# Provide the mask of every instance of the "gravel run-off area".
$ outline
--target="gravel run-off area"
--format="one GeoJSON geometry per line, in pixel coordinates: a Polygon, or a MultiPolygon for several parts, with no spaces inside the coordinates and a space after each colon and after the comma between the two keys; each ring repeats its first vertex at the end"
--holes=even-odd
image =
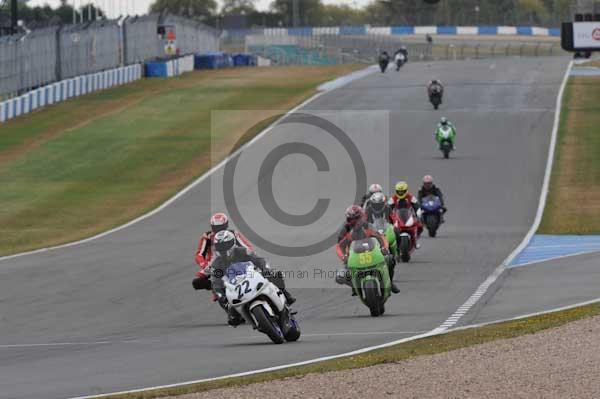
{"type": "Polygon", "coordinates": [[[504,398],[579,398],[600,398],[600,317],[596,316],[535,334],[502,340],[429,356],[424,356],[401,362],[358,369],[320,374],[313,374],[235,388],[227,388],[180,396],[176,399],[241,398],[356,398],[364,399],[385,398],[483,398],[487,399],[504,398]]]}

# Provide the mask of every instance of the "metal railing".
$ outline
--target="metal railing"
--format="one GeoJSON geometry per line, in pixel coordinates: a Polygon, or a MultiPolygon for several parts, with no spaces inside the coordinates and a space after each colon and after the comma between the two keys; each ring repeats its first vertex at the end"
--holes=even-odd
{"type": "MultiPolygon", "coordinates": [[[[402,45],[406,46],[411,61],[459,60],[472,59],[480,59],[504,57],[527,57],[564,56],[569,54],[562,50],[558,42],[546,40],[540,41],[530,40],[526,41],[496,40],[474,40],[462,41],[458,39],[449,39],[442,42],[429,43],[424,40],[416,40],[406,41],[393,36],[385,35],[352,36],[324,35],[300,37],[286,36],[255,36],[246,37],[244,50],[270,59],[276,65],[307,64],[358,63],[372,63],[376,61],[380,52],[385,50],[392,54],[402,45]]],[[[240,43],[235,43],[238,49],[240,43]]]]}
{"type": "Polygon", "coordinates": [[[158,24],[168,24],[176,27],[177,35],[177,44],[182,54],[197,52],[216,51],[219,47],[219,32],[198,22],[179,17],[167,16],[149,15],[141,17],[128,18],[122,21],[106,20],[35,30],[25,34],[0,37],[0,99],[10,98],[32,89],[61,80],[141,62],[150,59],[166,56],[163,42],[157,35],[158,24]]]}

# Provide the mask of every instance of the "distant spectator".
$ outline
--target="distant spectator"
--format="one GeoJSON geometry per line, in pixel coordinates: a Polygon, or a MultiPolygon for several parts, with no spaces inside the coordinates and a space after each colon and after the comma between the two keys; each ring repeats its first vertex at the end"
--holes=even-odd
{"type": "Polygon", "coordinates": [[[428,33],[426,35],[426,40],[428,43],[429,44],[433,44],[433,40],[432,36],[428,33]]]}

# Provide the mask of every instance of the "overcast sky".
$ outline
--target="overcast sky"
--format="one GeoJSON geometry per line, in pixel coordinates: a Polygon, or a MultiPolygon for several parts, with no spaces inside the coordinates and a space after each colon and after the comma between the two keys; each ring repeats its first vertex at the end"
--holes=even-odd
{"type": "MultiPolygon", "coordinates": [[[[114,16],[128,14],[144,14],[148,9],[153,0],[91,0],[101,8],[107,10],[109,16],[114,16]]],[[[370,0],[321,0],[325,3],[330,4],[345,4],[357,6],[362,6],[368,3],[370,0]]],[[[29,4],[34,6],[38,5],[49,4],[52,6],[56,6],[61,2],[58,0],[30,0],[29,4]]],[[[272,0],[257,0],[255,3],[259,10],[267,10],[272,0]]],[[[77,7],[82,4],[87,4],[90,0],[67,0],[71,4],[75,3],[77,7]]]]}

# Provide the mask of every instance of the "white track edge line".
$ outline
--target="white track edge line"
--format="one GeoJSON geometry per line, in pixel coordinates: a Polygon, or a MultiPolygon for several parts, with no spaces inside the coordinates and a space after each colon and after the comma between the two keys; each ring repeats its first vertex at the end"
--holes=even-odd
{"type": "Polygon", "coordinates": [[[583,255],[587,255],[596,253],[600,253],[600,250],[590,250],[588,251],[584,251],[571,254],[558,256],[546,259],[534,260],[523,263],[512,265],[507,266],[507,269],[517,269],[523,267],[532,265],[536,265],[566,258],[578,256],[583,255]]]}
{"type": "Polygon", "coordinates": [[[481,323],[465,326],[458,327],[448,331],[449,332],[457,331],[474,328],[482,327],[500,323],[518,320],[542,315],[567,310],[573,309],[579,307],[594,304],[600,302],[600,298],[590,300],[547,310],[525,314],[511,318],[502,319],[481,323]]]}
{"type": "Polygon", "coordinates": [[[124,224],[93,236],[72,242],[50,247],[43,248],[11,255],[0,257],[0,262],[29,255],[32,255],[54,250],[62,249],[79,245],[107,236],[136,224],[160,212],[184,195],[211,175],[217,170],[242,151],[247,148],[265,135],[275,127],[281,120],[328,92],[321,91],[315,94],[300,104],[288,111],[276,121],[258,134],[254,138],[206,172],[176,194],[156,208],[124,224]]]}
{"type": "Polygon", "coordinates": [[[109,393],[87,396],[81,396],[69,398],[70,399],[95,399],[118,395],[130,394],[162,389],[174,388],[182,386],[215,381],[246,376],[285,369],[334,359],[352,356],[391,346],[416,340],[433,336],[444,335],[454,332],[497,324],[505,322],[517,320],[567,310],[600,302],[600,298],[574,304],[543,311],[531,313],[509,318],[450,329],[443,329],[437,328],[429,332],[383,344],[336,355],[328,356],[310,360],[289,364],[223,376],[196,380],[167,385],[157,386],[133,390],[109,393]]]}
{"type": "Polygon", "coordinates": [[[459,309],[461,309],[462,315],[457,312],[453,313],[439,328],[446,329],[458,323],[458,322],[463,315],[475,305],[504,271],[508,269],[508,265],[513,261],[515,257],[523,251],[530,242],[538,228],[541,222],[546,202],[551,175],[557,138],[560,121],[560,117],[563,97],[566,85],[569,78],[573,63],[573,61],[570,61],[563,76],[560,88],[556,99],[555,112],[551,138],[547,159],[543,182],[535,218],[533,223],[525,236],[521,242],[509,255],[478,288],[459,309]]]}
{"type": "Polygon", "coordinates": [[[551,176],[557,139],[558,132],[560,124],[560,120],[562,104],[564,93],[571,69],[574,61],[570,61],[565,72],[556,101],[556,106],[554,118],[554,122],[548,154],[544,179],[537,210],[536,216],[532,225],[526,236],[520,244],[504,261],[502,265],[506,266],[511,263],[514,259],[530,242],[533,236],[537,230],[541,222],[547,198],[551,176]]]}
{"type": "MultiPolygon", "coordinates": [[[[12,255],[4,257],[0,257],[0,261],[11,259],[19,257],[79,245],[106,236],[135,224],[161,211],[201,182],[233,157],[270,131],[280,120],[321,96],[327,92],[319,92],[288,112],[236,151],[157,208],[123,225],[89,238],[57,246],[12,255]]],[[[562,82],[558,96],[553,130],[540,201],[534,223],[522,242],[480,286],[474,294],[479,296],[468,309],[471,308],[505,269],[507,264],[528,244],[540,223],[545,205],[553,159],[563,94],[573,64],[570,60],[562,82]],[[481,291],[482,287],[486,288],[481,291]]],[[[375,346],[363,348],[352,352],[319,358],[296,363],[212,378],[127,391],[99,395],[75,397],[71,399],[87,399],[100,398],[119,394],[136,393],[151,390],[175,387],[179,386],[238,377],[272,371],[355,355],[426,337],[443,334],[450,332],[447,328],[439,327],[429,332],[375,346]]]]}
{"type": "MultiPolygon", "coordinates": [[[[79,240],[58,245],[0,257],[0,262],[29,255],[32,255],[54,250],[62,249],[79,245],[104,237],[136,224],[160,212],[203,181],[217,170],[242,151],[247,148],[265,135],[275,127],[281,120],[325,94],[337,89],[356,80],[369,76],[373,71],[366,73],[349,80],[342,85],[331,89],[322,89],[295,107],[288,111],[274,122],[257,135],[215,166],[203,174],[187,186],[156,208],[124,224],[90,237],[79,240]]],[[[368,71],[371,67],[369,67],[354,72],[368,71]]],[[[322,86],[330,82],[326,82],[317,87],[317,91],[322,86]]],[[[344,76],[334,79],[334,80],[342,78],[344,76]]],[[[351,73],[345,76],[353,75],[351,73]]]]}

